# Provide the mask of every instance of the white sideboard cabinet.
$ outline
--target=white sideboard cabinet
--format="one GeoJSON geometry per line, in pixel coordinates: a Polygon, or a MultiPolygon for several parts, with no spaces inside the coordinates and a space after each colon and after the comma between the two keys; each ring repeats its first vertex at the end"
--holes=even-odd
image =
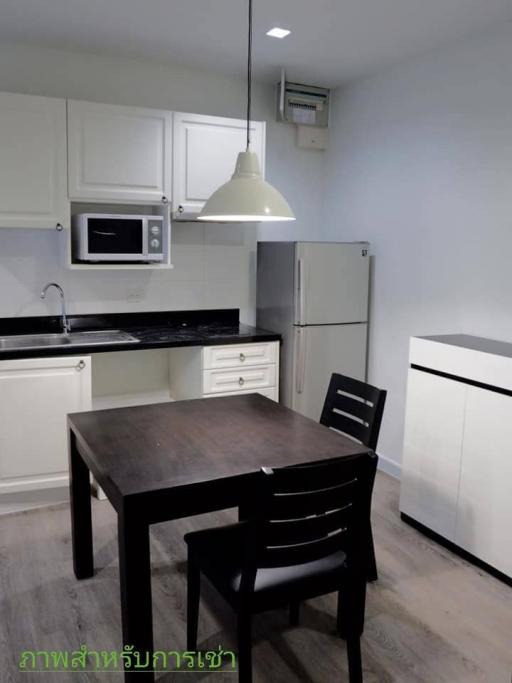
{"type": "Polygon", "coordinates": [[[405,521],[417,522],[507,577],[512,577],[512,497],[510,493],[512,477],[512,344],[463,335],[446,335],[437,337],[411,338],[400,503],[400,510],[405,521]]]}
{"type": "MultiPolygon", "coordinates": [[[[217,188],[229,180],[234,171],[238,153],[246,149],[246,120],[175,112],[173,128],[174,132],[173,171],[173,215],[178,218],[192,218],[200,212],[205,202],[217,188]]],[[[251,150],[257,153],[263,176],[265,169],[265,122],[251,121],[251,150]]]]}
{"type": "MultiPolygon", "coordinates": [[[[88,355],[0,361],[0,513],[47,501],[43,496],[38,496],[38,491],[67,487],[68,479],[68,464],[66,419],[68,413],[91,409],[91,360],[88,355]]],[[[61,498],[65,499],[68,490],[64,488],[61,498]]]]}
{"type": "Polygon", "coordinates": [[[48,228],[65,227],[69,225],[69,205],[67,193],[66,116],[66,101],[61,99],[0,92],[0,227],[13,228],[48,228]]]}
{"type": "Polygon", "coordinates": [[[114,201],[133,203],[157,203],[171,200],[172,148],[172,112],[151,109],[69,100],[68,105],[68,172],[69,196],[71,200],[114,201]]]}

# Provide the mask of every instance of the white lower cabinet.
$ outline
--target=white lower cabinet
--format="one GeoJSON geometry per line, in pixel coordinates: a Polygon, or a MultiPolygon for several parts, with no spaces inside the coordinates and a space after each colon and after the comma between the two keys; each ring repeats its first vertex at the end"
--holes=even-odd
{"type": "Polygon", "coordinates": [[[0,514],[65,501],[68,496],[68,467],[67,414],[88,410],[193,398],[240,395],[257,392],[275,401],[279,400],[279,342],[258,343],[103,353],[86,356],[73,356],[0,361],[0,514]]]}
{"type": "Polygon", "coordinates": [[[260,393],[274,400],[279,401],[279,342],[260,342],[253,343],[211,346],[200,348],[179,348],[170,350],[169,365],[170,393],[175,400],[253,393],[260,393]]]}
{"type": "Polygon", "coordinates": [[[418,338],[411,339],[410,364],[408,381],[400,503],[400,511],[505,575],[512,577],[512,497],[510,493],[512,472],[512,346],[472,337],[465,338],[469,348],[462,346],[459,338],[451,345],[448,338],[444,342],[418,338]]]}
{"type": "Polygon", "coordinates": [[[52,489],[66,486],[68,481],[67,431],[66,426],[67,413],[91,409],[91,367],[90,356],[69,356],[35,359],[10,360],[0,361],[0,511],[17,510],[17,499],[23,500],[23,508],[38,502],[37,490],[52,489]]]}
{"type": "Polygon", "coordinates": [[[511,493],[512,471],[512,397],[468,385],[467,393],[465,425],[461,465],[455,543],[506,574],[512,577],[512,497],[511,493]]]}
{"type": "Polygon", "coordinates": [[[466,385],[459,383],[418,370],[410,369],[408,378],[407,397],[400,503],[400,510],[450,540],[454,540],[457,511],[457,497],[463,437],[466,385]]]}

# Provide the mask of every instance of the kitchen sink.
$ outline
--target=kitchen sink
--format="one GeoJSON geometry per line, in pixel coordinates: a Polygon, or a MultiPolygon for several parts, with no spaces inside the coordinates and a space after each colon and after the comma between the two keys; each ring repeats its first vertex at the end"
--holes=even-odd
{"type": "Polygon", "coordinates": [[[128,333],[121,330],[101,330],[99,331],[94,331],[72,332],[68,334],[61,333],[47,334],[21,335],[15,335],[0,337],[0,352],[3,351],[21,349],[19,350],[41,349],[51,347],[89,346],[115,344],[137,343],[140,341],[128,333]]]}

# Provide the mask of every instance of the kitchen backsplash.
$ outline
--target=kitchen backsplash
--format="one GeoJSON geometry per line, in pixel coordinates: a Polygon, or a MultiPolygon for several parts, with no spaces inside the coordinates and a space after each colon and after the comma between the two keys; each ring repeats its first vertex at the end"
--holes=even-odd
{"type": "Polygon", "coordinates": [[[0,317],[15,316],[46,315],[60,312],[59,302],[51,295],[43,302],[39,296],[41,288],[47,281],[56,281],[64,287],[69,313],[116,312],[151,310],[175,310],[219,308],[239,308],[242,322],[255,324],[256,226],[225,225],[192,223],[173,223],[171,237],[173,270],[72,271],[65,268],[60,252],[62,235],[56,232],[44,230],[0,230],[0,317]]]}

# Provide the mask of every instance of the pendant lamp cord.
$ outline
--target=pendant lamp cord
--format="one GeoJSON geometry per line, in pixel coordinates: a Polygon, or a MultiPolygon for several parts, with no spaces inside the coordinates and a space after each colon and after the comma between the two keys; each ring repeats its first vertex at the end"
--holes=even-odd
{"type": "Polygon", "coordinates": [[[247,151],[249,151],[250,143],[250,120],[251,116],[252,76],[252,0],[248,0],[249,9],[248,22],[248,48],[247,71],[247,145],[247,151]]]}

